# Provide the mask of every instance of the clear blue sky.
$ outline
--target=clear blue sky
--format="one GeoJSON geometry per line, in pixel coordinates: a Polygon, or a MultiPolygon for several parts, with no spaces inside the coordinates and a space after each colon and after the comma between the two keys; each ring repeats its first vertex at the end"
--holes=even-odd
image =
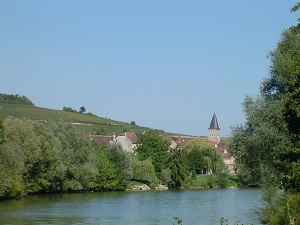
{"type": "Polygon", "coordinates": [[[35,0],[0,0],[0,93],[26,95],[39,107],[61,109],[66,106],[79,110],[84,105],[88,111],[100,116],[126,122],[134,121],[139,125],[175,132],[194,135],[206,135],[213,113],[216,113],[221,131],[221,136],[230,136],[230,127],[245,122],[242,105],[245,95],[256,96],[259,92],[260,83],[267,76],[270,63],[267,54],[274,49],[284,29],[297,24],[298,13],[290,13],[290,8],[298,1],[274,0],[228,0],[224,1],[206,0],[177,1],[173,0],[90,0],[86,1],[72,0],[52,0],[47,1],[35,0]]]}

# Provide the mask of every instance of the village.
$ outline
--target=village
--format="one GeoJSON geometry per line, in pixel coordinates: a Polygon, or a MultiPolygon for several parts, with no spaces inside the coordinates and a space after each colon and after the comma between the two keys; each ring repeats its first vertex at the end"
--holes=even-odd
{"type": "MultiPolygon", "coordinates": [[[[237,174],[237,169],[236,169],[234,157],[229,153],[228,146],[228,142],[222,141],[221,142],[220,131],[217,118],[215,113],[214,113],[208,129],[208,135],[206,139],[207,144],[214,147],[218,149],[219,153],[222,157],[225,165],[229,174],[237,174]]],[[[135,134],[134,130],[130,130],[132,131],[125,132],[121,135],[116,135],[114,132],[111,136],[105,135],[98,135],[95,133],[89,136],[90,139],[93,140],[102,146],[106,146],[112,143],[118,143],[122,146],[123,150],[128,152],[133,153],[137,146],[139,137],[135,134]]],[[[175,149],[179,148],[180,149],[187,145],[190,139],[188,138],[177,137],[177,138],[166,136],[161,137],[170,143],[170,148],[175,149]]],[[[209,174],[212,172],[209,170],[205,170],[207,169],[203,167],[202,174],[209,174]]]]}

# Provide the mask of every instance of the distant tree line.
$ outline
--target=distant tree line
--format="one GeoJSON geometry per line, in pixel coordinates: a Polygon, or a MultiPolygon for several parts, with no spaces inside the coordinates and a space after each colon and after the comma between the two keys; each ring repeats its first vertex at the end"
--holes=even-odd
{"type": "Polygon", "coordinates": [[[0,94],[0,103],[17,104],[23,105],[27,105],[34,106],[34,105],[30,99],[23,95],[24,96],[17,95],[19,94],[14,95],[2,94],[0,94]]]}
{"type": "Polygon", "coordinates": [[[161,182],[171,188],[180,188],[187,184],[199,168],[204,167],[217,173],[219,162],[222,161],[215,148],[208,146],[199,140],[192,141],[186,148],[173,150],[169,148],[169,143],[161,138],[157,131],[149,131],[142,135],[135,153],[131,154],[123,150],[119,143],[113,143],[104,148],[76,131],[75,127],[67,123],[55,123],[45,124],[23,119],[9,117],[0,122],[0,198],[16,197],[33,193],[67,192],[80,191],[100,191],[125,190],[132,180],[154,186],[161,182]],[[190,159],[200,159],[194,161],[190,159]]]}
{"type": "Polygon", "coordinates": [[[92,114],[94,113],[86,112],[86,108],[83,106],[80,107],[79,111],[76,110],[70,107],[68,107],[64,106],[63,109],[63,111],[78,113],[90,115],[94,115],[92,114]]]}

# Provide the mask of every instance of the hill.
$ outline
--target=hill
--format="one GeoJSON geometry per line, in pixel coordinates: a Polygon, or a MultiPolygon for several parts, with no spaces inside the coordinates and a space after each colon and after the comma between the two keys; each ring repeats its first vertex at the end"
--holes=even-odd
{"type": "MultiPolygon", "coordinates": [[[[79,131],[85,134],[91,134],[95,131],[99,129],[105,130],[109,134],[115,133],[120,134],[126,131],[134,130],[135,134],[141,135],[144,131],[152,129],[151,128],[135,125],[130,123],[122,122],[90,114],[51,109],[38,107],[31,105],[4,103],[0,101],[0,118],[3,119],[9,116],[20,118],[25,118],[36,121],[45,122],[64,122],[73,123],[77,127],[79,131]]],[[[178,136],[187,136],[189,135],[178,134],[166,132],[162,130],[158,130],[161,135],[178,136]]]]}

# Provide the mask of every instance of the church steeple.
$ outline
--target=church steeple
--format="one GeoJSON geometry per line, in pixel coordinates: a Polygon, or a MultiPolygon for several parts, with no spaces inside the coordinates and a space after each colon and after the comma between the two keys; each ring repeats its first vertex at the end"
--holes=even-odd
{"type": "Polygon", "coordinates": [[[211,121],[209,129],[211,129],[220,130],[217,119],[216,114],[214,113],[211,121]]]}
{"type": "Polygon", "coordinates": [[[220,130],[217,119],[216,114],[214,113],[209,127],[208,130],[208,141],[216,142],[220,142],[220,130]]]}

